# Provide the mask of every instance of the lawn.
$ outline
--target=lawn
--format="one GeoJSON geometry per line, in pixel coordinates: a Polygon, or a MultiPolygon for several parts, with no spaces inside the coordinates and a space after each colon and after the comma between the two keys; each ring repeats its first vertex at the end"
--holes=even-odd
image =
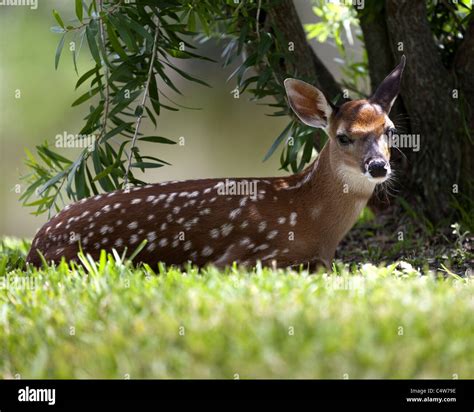
{"type": "Polygon", "coordinates": [[[250,273],[234,267],[222,272],[212,268],[199,271],[190,267],[186,270],[144,267],[134,268],[129,262],[103,254],[100,262],[94,263],[82,257],[84,266],[69,266],[65,263],[39,270],[22,270],[22,262],[29,243],[5,238],[0,244],[0,378],[224,378],[228,379],[267,378],[474,378],[474,285],[472,276],[460,277],[450,271],[420,271],[406,262],[395,262],[389,265],[337,265],[332,273],[309,274],[304,271],[275,270],[257,267],[250,273]]]}

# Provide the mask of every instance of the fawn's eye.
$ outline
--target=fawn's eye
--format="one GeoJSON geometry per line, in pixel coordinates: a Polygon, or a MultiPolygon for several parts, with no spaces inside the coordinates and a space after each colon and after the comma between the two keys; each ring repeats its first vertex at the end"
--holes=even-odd
{"type": "Polygon", "coordinates": [[[349,136],[343,134],[339,134],[338,136],[337,134],[337,140],[338,140],[340,144],[345,146],[353,143],[354,141],[348,137],[349,136]]]}

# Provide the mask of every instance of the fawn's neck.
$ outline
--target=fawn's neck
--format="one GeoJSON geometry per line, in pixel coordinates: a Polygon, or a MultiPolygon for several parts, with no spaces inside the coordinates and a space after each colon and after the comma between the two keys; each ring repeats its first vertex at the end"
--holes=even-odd
{"type": "Polygon", "coordinates": [[[371,196],[375,187],[375,183],[371,182],[361,173],[345,167],[339,156],[334,142],[328,141],[313,164],[306,169],[301,175],[301,195],[297,197],[302,200],[301,207],[305,209],[308,222],[308,227],[312,228],[314,246],[321,254],[321,258],[328,261],[332,259],[337,245],[354,224],[362,210],[371,196]]]}
{"type": "Polygon", "coordinates": [[[346,207],[351,204],[363,201],[367,202],[374,190],[376,182],[372,182],[357,169],[357,166],[349,167],[344,163],[336,143],[331,140],[329,140],[312,166],[310,171],[311,177],[307,179],[313,189],[326,195],[325,199],[331,203],[333,208],[338,206],[334,202],[335,199],[341,201],[341,206],[346,207]]]}

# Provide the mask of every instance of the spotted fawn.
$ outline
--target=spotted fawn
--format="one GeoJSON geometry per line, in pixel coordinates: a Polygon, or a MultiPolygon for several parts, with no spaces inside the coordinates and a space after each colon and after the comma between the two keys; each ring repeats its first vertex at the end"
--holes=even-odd
{"type": "Polygon", "coordinates": [[[340,241],[353,225],[377,186],[391,176],[389,140],[395,124],[387,117],[398,94],[405,60],[403,55],[401,62],[384,80],[370,99],[349,101],[337,107],[330,103],[320,90],[300,80],[286,79],[284,83],[290,107],[301,121],[310,126],[324,129],[330,138],[313,163],[300,173],[286,177],[219,179],[208,179],[166,182],[116,191],[81,200],[66,207],[42,227],[35,236],[26,262],[36,266],[41,265],[40,252],[47,261],[75,260],[80,249],[97,259],[101,250],[133,251],[146,239],[146,244],[136,257],[136,261],[155,265],[159,262],[181,265],[188,261],[200,266],[207,264],[223,267],[236,262],[245,266],[253,265],[258,261],[283,267],[304,264],[329,266],[340,241]]]}

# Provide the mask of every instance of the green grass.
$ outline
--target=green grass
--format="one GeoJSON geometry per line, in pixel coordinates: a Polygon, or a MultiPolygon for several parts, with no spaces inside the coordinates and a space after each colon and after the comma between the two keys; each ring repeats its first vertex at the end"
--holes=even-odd
{"type": "Polygon", "coordinates": [[[7,239],[0,244],[0,377],[45,378],[311,378],[474,378],[474,353],[471,348],[474,337],[474,285],[472,276],[461,278],[450,271],[421,273],[406,262],[377,267],[367,264],[350,268],[339,264],[334,273],[311,275],[305,272],[256,268],[251,274],[235,268],[222,272],[212,268],[200,271],[192,267],[184,271],[148,267],[134,268],[130,263],[104,256],[95,264],[83,258],[86,268],[61,264],[39,270],[22,270],[22,260],[29,244],[7,239]]]}

